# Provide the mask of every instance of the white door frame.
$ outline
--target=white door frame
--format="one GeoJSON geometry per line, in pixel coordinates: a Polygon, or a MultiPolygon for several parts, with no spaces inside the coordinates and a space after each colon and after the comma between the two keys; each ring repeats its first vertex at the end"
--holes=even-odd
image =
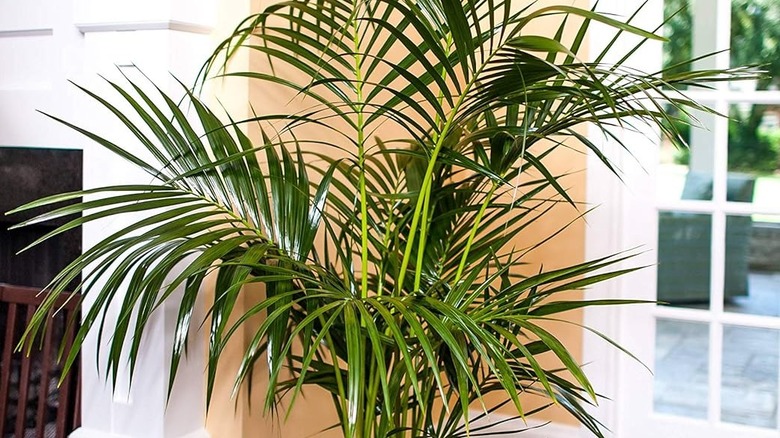
{"type": "MultiPolygon", "coordinates": [[[[591,140],[599,144],[621,173],[622,182],[592,153],[588,154],[586,173],[586,201],[589,208],[596,208],[587,217],[585,256],[587,260],[627,251],[637,255],[613,268],[620,269],[654,264],[656,257],[653,242],[657,242],[657,230],[654,218],[650,214],[634,218],[630,213],[652,199],[654,186],[647,183],[649,178],[645,163],[654,163],[657,154],[654,142],[641,134],[618,130],[614,134],[633,147],[630,154],[614,141],[606,138],[595,128],[591,128],[591,140]]],[[[607,397],[591,412],[619,438],[631,438],[631,425],[626,421],[625,398],[630,396],[631,390],[626,387],[623,377],[627,369],[650,374],[639,363],[591,332],[585,331],[583,341],[583,363],[588,364],[585,369],[598,393],[607,397]]],[[[633,306],[585,308],[584,325],[605,335],[630,351],[636,351],[636,340],[653,336],[653,321],[646,304],[633,306]]],[[[653,300],[655,295],[649,295],[655,288],[655,269],[643,269],[607,282],[595,285],[585,293],[588,299],[612,299],[627,298],[653,300]],[[632,284],[644,284],[648,286],[637,290],[632,284]]],[[[661,44],[649,42],[644,49],[629,61],[631,65],[646,71],[661,64],[661,44]]],[[[631,23],[650,30],[661,21],[663,0],[652,0],[645,6],[643,15],[631,23]]],[[[624,18],[630,16],[642,2],[635,0],[610,0],[599,4],[599,9],[616,14],[624,18]]],[[[595,24],[590,34],[590,52],[593,57],[611,38],[613,33],[595,24]]],[[[625,37],[611,48],[615,56],[620,56],[637,42],[625,37]]],[[[652,364],[652,357],[640,357],[641,362],[652,364]]]]}
{"type": "MultiPolygon", "coordinates": [[[[777,437],[778,431],[720,423],[720,385],[723,324],[780,328],[780,320],[768,317],[723,313],[722,294],[725,259],[725,241],[714,233],[712,245],[712,314],[700,317],[689,309],[640,305],[585,310],[584,323],[609,337],[636,354],[643,363],[652,367],[654,360],[655,319],[659,316],[710,322],[709,414],[707,420],[688,419],[653,413],[653,376],[636,361],[589,332],[585,334],[583,362],[598,392],[612,398],[593,411],[609,427],[617,438],[633,438],[640,431],[646,431],[648,436],[691,437],[690,428],[705,431],[707,438],[734,438],[740,432],[752,438],[777,437]]],[[[587,170],[587,204],[599,207],[589,215],[586,233],[586,258],[591,259],[635,248],[639,255],[616,268],[648,266],[644,269],[595,287],[587,293],[589,298],[625,298],[655,300],[657,248],[658,239],[657,209],[676,209],[683,205],[686,210],[712,211],[713,229],[724,229],[727,214],[753,213],[755,206],[726,202],[726,155],[724,145],[713,148],[714,201],[703,207],[679,201],[667,205],[656,202],[654,174],[658,161],[658,148],[654,141],[633,133],[619,132],[633,148],[630,154],[604,140],[604,147],[621,170],[624,183],[620,181],[590,153],[587,170]]],[[[729,102],[745,101],[759,103],[780,101],[780,92],[743,93],[730,92],[725,86],[714,109],[727,114],[729,102]]],[[[632,65],[645,71],[656,71],[661,64],[660,45],[654,45],[632,65]]],[[[661,21],[663,0],[651,0],[646,18],[636,22],[641,27],[647,28],[661,21]]],[[[638,2],[626,1],[619,5],[609,0],[605,6],[624,17],[631,13],[638,2]]],[[[721,143],[726,141],[727,122],[721,120],[715,124],[714,134],[721,143]]],[[[729,45],[729,32],[720,30],[713,49],[729,45]]],[[[715,19],[720,29],[728,29],[730,17],[728,13],[719,13],[715,19]]],[[[604,36],[595,31],[591,35],[591,51],[603,44],[604,36]]],[[[715,58],[721,66],[729,64],[728,52],[715,58]]],[[[729,0],[714,0],[719,8],[728,8],[729,0]]],[[[690,96],[703,98],[713,96],[690,92],[690,96]]]]}

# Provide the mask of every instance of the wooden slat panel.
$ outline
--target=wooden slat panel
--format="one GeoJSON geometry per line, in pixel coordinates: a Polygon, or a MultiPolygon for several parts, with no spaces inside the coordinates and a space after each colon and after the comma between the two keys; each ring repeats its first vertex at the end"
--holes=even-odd
{"type": "Polygon", "coordinates": [[[41,377],[38,395],[38,399],[36,421],[36,438],[44,438],[46,405],[48,397],[50,377],[50,369],[53,358],[52,345],[52,333],[57,321],[51,320],[49,329],[45,331],[43,348],[40,354],[41,377]]]}
{"type": "MultiPolygon", "coordinates": [[[[7,285],[8,284],[0,284],[0,301],[38,306],[45,297],[47,296],[48,292],[41,293],[40,289],[36,288],[7,285]]],[[[81,296],[77,294],[73,294],[65,292],[58,298],[55,304],[55,310],[61,307],[69,310],[73,310],[78,308],[80,304],[81,296]]]]}
{"type": "Polygon", "coordinates": [[[75,430],[77,428],[81,426],[81,404],[82,390],[80,382],[81,374],[81,369],[79,365],[78,367],[74,368],[72,372],[72,378],[68,377],[73,381],[76,386],[76,395],[74,399],[74,405],[72,423],[71,428],[75,430]]]}
{"type": "MultiPolygon", "coordinates": [[[[22,358],[18,392],[19,396],[17,404],[15,435],[17,437],[24,437],[25,433],[26,411],[30,381],[31,357],[25,354],[22,358]]],[[[34,306],[28,306],[25,325],[29,324],[35,311],[34,306]]]]}
{"type": "Polygon", "coordinates": [[[16,323],[17,305],[11,302],[8,306],[6,325],[5,330],[6,330],[2,354],[2,358],[0,362],[0,433],[4,433],[6,424],[6,417],[8,409],[10,379],[12,372],[12,353],[15,346],[14,341],[14,330],[16,323]]]}
{"type": "MultiPolygon", "coordinates": [[[[68,409],[64,409],[65,406],[71,406],[70,402],[70,392],[72,383],[78,386],[78,380],[73,379],[73,373],[68,378],[63,381],[59,389],[59,408],[57,412],[56,427],[57,437],[65,437],[68,425],[68,409]]],[[[65,343],[64,354],[66,357],[69,353],[74,341],[75,333],[75,324],[69,324],[68,321],[72,312],[67,312],[66,327],[63,342],[65,343]]]]}
{"type": "MultiPolygon", "coordinates": [[[[52,421],[46,415],[48,408],[49,383],[56,354],[63,343],[66,354],[72,347],[78,324],[78,319],[81,296],[77,294],[63,293],[57,300],[55,310],[61,312],[56,318],[49,320],[43,337],[43,349],[36,352],[37,343],[33,348],[33,354],[29,357],[25,355],[20,357],[21,361],[15,361],[14,349],[19,344],[20,324],[28,325],[41,301],[46,298],[46,293],[40,294],[37,288],[13,286],[0,283],[0,305],[7,308],[5,341],[0,359],[0,438],[4,437],[9,407],[9,396],[16,386],[11,381],[11,375],[19,375],[19,382],[16,421],[14,425],[9,425],[14,431],[14,437],[25,437],[29,427],[26,416],[26,410],[29,396],[37,397],[35,417],[35,438],[42,438],[46,436],[46,420],[52,421]],[[34,395],[30,394],[30,383],[32,370],[35,366],[39,359],[41,373],[40,386],[34,395]],[[26,320],[21,320],[20,312],[26,315],[26,320]]],[[[57,413],[54,422],[56,438],[64,438],[80,424],[80,368],[75,366],[59,388],[57,413]]]]}

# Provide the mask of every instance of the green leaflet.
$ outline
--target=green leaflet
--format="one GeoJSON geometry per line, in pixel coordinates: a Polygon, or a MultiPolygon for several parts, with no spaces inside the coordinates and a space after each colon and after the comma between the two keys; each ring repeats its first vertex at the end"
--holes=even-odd
{"type": "Polygon", "coordinates": [[[44,330],[59,293],[83,272],[80,290],[93,305],[84,315],[72,351],[62,352],[66,371],[74,363],[88,333],[95,330],[108,358],[108,376],[116,381],[121,363],[128,361],[131,372],[138,364],[142,340],[156,310],[166,302],[176,308],[175,338],[171,342],[169,390],[197,326],[208,332],[207,397],[211,402],[220,360],[230,339],[247,329],[250,335],[237,370],[233,390],[262,391],[264,410],[293,409],[302,394],[317,387],[331,395],[345,438],[452,438],[490,434],[492,424],[475,427],[472,422],[503,406],[513,406],[519,419],[538,413],[525,407],[524,393],[535,394],[564,407],[597,438],[604,430],[587,408],[600,397],[566,344],[539,323],[558,320],[562,312],[594,306],[641,304],[631,300],[571,300],[569,294],[633,271],[629,254],[621,254],[521,276],[519,267],[539,264],[532,251],[559,234],[528,236],[531,226],[562,208],[582,209],[581,200],[571,197],[566,174],[556,174],[549,161],[557,151],[579,143],[619,178],[619,171],[598,143],[577,131],[587,123],[630,151],[612,128],[649,124],[676,138],[673,122],[693,110],[711,111],[673,88],[760,77],[763,73],[749,66],[725,70],[639,72],[626,67],[629,56],[658,35],[601,13],[559,4],[541,8],[506,0],[304,0],[278,2],[243,20],[205,63],[199,80],[211,74],[223,80],[241,79],[292,91],[304,109],[270,112],[266,101],[251,102],[252,117],[223,116],[182,83],[178,97],[146,82],[109,82],[111,97],[81,89],[117,119],[144,151],[144,159],[129,153],[130,147],[52,116],[149,173],[155,181],[145,184],[107,187],[53,196],[17,208],[9,214],[76,200],[25,222],[22,226],[73,215],[67,222],[32,245],[80,225],[122,216],[138,218],[131,225],[102,239],[51,280],[50,293],[27,327],[27,340],[44,330]],[[591,62],[580,51],[593,21],[612,29],[615,35],[591,62]],[[209,321],[193,319],[197,301],[205,299],[202,286],[213,272],[216,276],[214,298],[207,303],[209,321]],[[239,70],[227,62],[243,50],[258,57],[251,70],[239,70]],[[559,18],[550,35],[530,34],[531,22],[559,18]],[[614,53],[617,39],[628,33],[641,40],[624,53],[614,53]],[[260,360],[266,362],[268,387],[251,387],[260,360]],[[244,286],[263,284],[265,298],[246,303],[244,286]],[[561,366],[549,369],[538,358],[545,354],[556,357],[561,366]],[[504,399],[491,407],[486,400],[492,392],[504,399]],[[523,235],[528,247],[516,248],[516,235],[523,235]]]}

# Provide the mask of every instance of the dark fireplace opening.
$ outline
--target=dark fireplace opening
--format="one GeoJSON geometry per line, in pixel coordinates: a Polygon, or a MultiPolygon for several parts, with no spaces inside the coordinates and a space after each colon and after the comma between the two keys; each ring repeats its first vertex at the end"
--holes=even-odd
{"type": "MultiPolygon", "coordinates": [[[[55,194],[81,190],[83,177],[83,156],[81,150],[40,148],[0,147],[0,327],[4,330],[0,340],[0,437],[5,438],[30,436],[64,438],[80,424],[79,366],[75,367],[59,387],[62,365],[56,358],[61,345],[69,351],[77,326],[69,322],[78,320],[78,299],[69,299],[66,293],[62,298],[61,310],[47,325],[46,333],[36,340],[29,355],[16,350],[24,331],[43,296],[37,293],[52,280],[58,272],[82,253],[82,233],[80,227],[67,231],[17,255],[18,251],[76,217],[71,216],[41,222],[30,226],[9,230],[13,226],[41,214],[69,204],[61,203],[21,214],[6,216],[5,212],[37,199],[55,194]]],[[[79,277],[68,285],[68,290],[74,290],[80,281],[79,277]]]]}
{"type": "MultiPolygon", "coordinates": [[[[56,226],[46,225],[33,225],[24,228],[9,230],[4,225],[0,230],[0,258],[3,262],[0,266],[0,283],[41,288],[45,287],[56,274],[81,253],[80,230],[74,230],[63,235],[53,237],[19,254],[15,253],[40,237],[54,230],[56,226]]],[[[69,290],[73,290],[77,285],[77,279],[70,283],[69,290]]]]}
{"type": "MultiPolygon", "coordinates": [[[[41,148],[0,147],[0,213],[0,265],[0,282],[22,286],[43,287],[65,266],[81,254],[81,228],[70,230],[18,255],[16,253],[40,237],[71,220],[73,216],[41,222],[33,226],[10,230],[8,228],[42,213],[67,205],[63,203],[18,214],[7,216],[3,213],[24,204],[54,194],[81,190],[83,177],[83,155],[81,150],[41,148]]],[[[71,288],[79,283],[73,282],[71,288]]]]}

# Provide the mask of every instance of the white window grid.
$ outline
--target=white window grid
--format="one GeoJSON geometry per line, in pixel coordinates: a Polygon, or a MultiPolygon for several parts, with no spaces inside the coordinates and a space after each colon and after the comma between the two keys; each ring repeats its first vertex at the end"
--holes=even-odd
{"type": "MultiPolygon", "coordinates": [[[[723,341],[723,329],[725,325],[776,330],[780,330],[780,317],[725,312],[724,307],[724,293],[726,242],[726,217],[732,215],[780,215],[780,203],[770,206],[741,202],[726,201],[727,180],[728,126],[729,120],[723,117],[716,117],[712,126],[713,148],[713,195],[711,200],[657,200],[656,211],[675,211],[693,213],[703,213],[711,215],[710,303],[708,309],[700,309],[666,306],[655,306],[654,319],[670,319],[688,322],[709,324],[709,397],[707,421],[718,424],[721,419],[721,400],[723,341]]],[[[753,104],[780,104],[780,91],[735,91],[725,82],[718,82],[713,90],[692,90],[685,92],[687,96],[712,108],[720,114],[728,114],[730,105],[746,103],[753,104]]],[[[728,48],[730,44],[731,0],[705,0],[714,10],[717,33],[715,48],[728,48]]],[[[721,52],[713,57],[714,68],[730,68],[729,52],[721,52]]],[[[778,423],[780,427],[780,409],[778,409],[778,423]]]]}

